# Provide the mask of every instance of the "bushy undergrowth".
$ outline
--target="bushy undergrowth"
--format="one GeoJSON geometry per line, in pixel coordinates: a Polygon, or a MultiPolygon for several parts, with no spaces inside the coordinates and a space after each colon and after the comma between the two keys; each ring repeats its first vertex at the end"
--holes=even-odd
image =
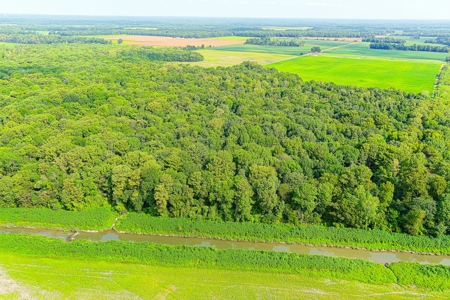
{"type": "Polygon", "coordinates": [[[78,212],[74,212],[61,210],[21,208],[0,208],[0,226],[20,226],[40,228],[47,228],[67,230],[104,230],[110,228],[114,221],[115,215],[109,210],[105,208],[99,208],[78,212]]]}
{"type": "Polygon", "coordinates": [[[219,222],[178,218],[174,219],[153,217],[143,214],[131,213],[119,221],[115,230],[133,233],[154,234],[164,234],[182,236],[210,237],[214,238],[255,241],[270,241],[336,246],[344,246],[364,248],[372,250],[404,250],[418,252],[450,254],[450,238],[446,236],[440,238],[414,237],[406,234],[390,233],[378,230],[371,231],[342,228],[311,226],[274,225],[255,223],[219,222]]]}
{"type": "Polygon", "coordinates": [[[398,283],[403,286],[414,285],[421,288],[426,288],[432,290],[443,291],[450,290],[450,267],[441,265],[425,265],[417,263],[405,262],[398,263],[392,263],[388,265],[388,268],[392,270],[395,275],[398,279],[398,283]]]}
{"type": "Polygon", "coordinates": [[[166,265],[185,267],[202,267],[235,270],[245,270],[303,274],[324,278],[334,278],[350,280],[357,280],[363,282],[377,284],[395,283],[395,278],[390,270],[379,264],[361,260],[320,256],[302,255],[291,253],[240,250],[236,249],[218,250],[213,248],[203,247],[175,246],[147,243],[133,243],[114,241],[102,243],[97,243],[80,240],[68,243],[61,240],[37,236],[9,235],[0,235],[0,252],[49,257],[56,257],[101,260],[120,262],[166,265]]]}

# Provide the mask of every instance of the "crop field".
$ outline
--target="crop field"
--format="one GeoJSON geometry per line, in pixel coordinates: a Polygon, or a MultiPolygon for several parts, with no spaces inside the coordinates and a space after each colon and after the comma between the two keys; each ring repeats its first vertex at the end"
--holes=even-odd
{"type": "Polygon", "coordinates": [[[116,40],[122,39],[125,44],[139,45],[144,46],[161,46],[184,47],[189,45],[194,46],[223,46],[240,44],[244,44],[245,40],[227,40],[207,39],[185,38],[177,38],[158,36],[128,36],[115,36],[103,37],[107,40],[118,41],[116,40]]]}
{"type": "Polygon", "coordinates": [[[303,54],[309,53],[312,47],[316,46],[321,47],[322,50],[330,49],[331,48],[344,46],[349,44],[349,42],[341,41],[310,40],[305,40],[305,45],[302,47],[295,47],[273,46],[247,45],[236,45],[228,46],[216,47],[212,50],[228,51],[245,52],[261,53],[282,54],[295,56],[299,56],[303,54]]]}
{"type": "Polygon", "coordinates": [[[418,296],[424,299],[445,299],[445,292],[429,292],[411,287],[405,288],[396,284],[382,285],[365,284],[355,281],[347,281],[328,278],[313,278],[303,275],[268,273],[253,271],[233,271],[203,268],[188,268],[134,264],[131,269],[129,264],[94,261],[42,258],[0,254],[0,299],[99,299],[260,299],[331,299],[362,299],[368,297],[372,299],[410,299],[418,296]]]}
{"type": "Polygon", "coordinates": [[[198,52],[204,56],[204,61],[199,62],[189,63],[189,64],[207,67],[227,66],[231,66],[239,64],[246,61],[256,62],[263,65],[271,64],[277,62],[294,58],[297,56],[281,54],[260,53],[246,52],[223,51],[205,50],[200,50],[196,52],[198,52]]]}
{"type": "Polygon", "coordinates": [[[367,87],[389,88],[394,87],[409,92],[414,92],[418,93],[425,91],[432,93],[436,77],[440,70],[441,64],[437,63],[431,63],[407,61],[390,61],[378,59],[366,59],[344,58],[321,56],[306,56],[269,65],[266,67],[272,67],[285,72],[289,72],[297,74],[305,80],[311,80],[329,82],[333,82],[337,84],[352,85],[367,87]]]}

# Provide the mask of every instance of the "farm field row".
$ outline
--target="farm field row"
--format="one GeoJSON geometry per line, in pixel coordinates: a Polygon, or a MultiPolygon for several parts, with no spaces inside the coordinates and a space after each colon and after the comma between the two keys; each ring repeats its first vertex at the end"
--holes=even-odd
{"type": "Polygon", "coordinates": [[[309,53],[311,50],[311,48],[316,46],[324,50],[336,47],[344,46],[349,44],[349,42],[341,41],[335,41],[313,40],[305,40],[305,45],[302,47],[295,47],[273,46],[245,45],[237,45],[217,47],[213,48],[213,50],[220,51],[248,52],[257,53],[283,54],[288,55],[298,56],[309,53]]]}
{"type": "Polygon", "coordinates": [[[425,299],[445,299],[445,292],[429,292],[410,287],[406,289],[396,284],[384,285],[375,285],[352,281],[329,278],[313,278],[304,275],[268,273],[253,271],[233,271],[213,269],[143,265],[135,264],[130,268],[130,264],[95,261],[43,258],[0,254],[0,299],[21,299],[25,298],[38,299],[200,299],[261,299],[265,298],[278,299],[293,299],[301,295],[301,299],[361,299],[367,297],[374,299],[408,299],[419,296],[425,299]]]}

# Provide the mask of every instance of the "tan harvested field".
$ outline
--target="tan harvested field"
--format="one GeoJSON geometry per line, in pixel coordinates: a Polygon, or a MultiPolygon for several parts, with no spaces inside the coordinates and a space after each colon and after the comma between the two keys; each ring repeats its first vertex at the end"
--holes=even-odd
{"type": "Polygon", "coordinates": [[[207,39],[185,38],[178,38],[155,36],[117,36],[104,39],[111,40],[116,40],[121,39],[127,44],[147,46],[161,46],[184,47],[189,45],[194,46],[224,46],[244,44],[246,42],[243,40],[217,40],[207,39]]]}

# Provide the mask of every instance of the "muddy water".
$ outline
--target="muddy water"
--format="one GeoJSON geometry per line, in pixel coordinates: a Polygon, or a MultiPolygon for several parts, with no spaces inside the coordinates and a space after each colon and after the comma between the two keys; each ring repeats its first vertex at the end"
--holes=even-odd
{"type": "MultiPolygon", "coordinates": [[[[382,252],[325,247],[305,246],[292,244],[253,242],[246,242],[226,241],[202,238],[189,238],[143,235],[124,234],[113,231],[106,231],[99,233],[94,233],[80,232],[75,238],[75,240],[87,240],[95,242],[104,242],[114,240],[128,242],[148,242],[161,244],[178,245],[185,245],[203,247],[213,247],[219,249],[228,249],[230,248],[252,250],[259,250],[283,252],[292,252],[302,254],[318,255],[342,257],[366,260],[381,263],[397,262],[401,261],[418,262],[428,264],[437,264],[450,265],[450,256],[433,256],[392,252],[382,252]]],[[[66,239],[72,234],[66,232],[55,230],[47,230],[20,228],[0,228],[0,234],[14,234],[39,235],[49,237],[66,239]]]]}

